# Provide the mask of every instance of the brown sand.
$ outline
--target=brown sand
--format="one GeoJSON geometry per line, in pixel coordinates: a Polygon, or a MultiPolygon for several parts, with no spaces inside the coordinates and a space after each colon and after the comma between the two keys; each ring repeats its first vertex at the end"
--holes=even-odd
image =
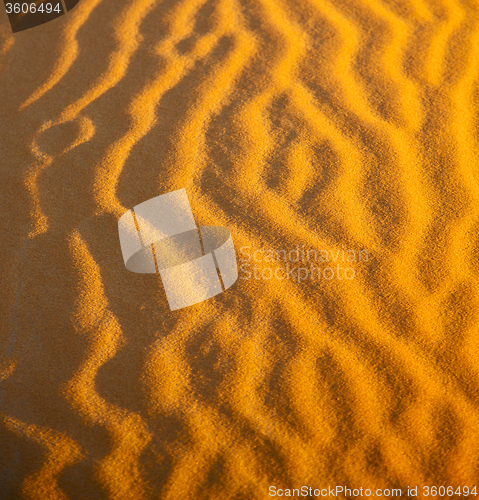
{"type": "Polygon", "coordinates": [[[0,499],[222,499],[251,500],[268,498],[268,487],[291,488],[346,485],[352,488],[387,488],[428,485],[479,486],[478,340],[477,311],[479,296],[479,202],[477,109],[479,104],[479,4],[469,0],[83,0],[71,13],[42,26],[12,35],[4,9],[0,7],[0,245],[0,499]],[[119,247],[117,221],[125,211],[151,197],[186,187],[198,223],[229,227],[237,247],[279,249],[368,249],[370,260],[355,263],[355,280],[239,280],[229,291],[203,303],[171,313],[158,276],[133,274],[125,269],[119,247]]]}

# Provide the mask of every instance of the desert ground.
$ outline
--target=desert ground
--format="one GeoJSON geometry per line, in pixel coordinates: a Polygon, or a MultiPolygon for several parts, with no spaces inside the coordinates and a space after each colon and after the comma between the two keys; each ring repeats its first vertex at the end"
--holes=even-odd
{"type": "Polygon", "coordinates": [[[0,10],[0,499],[63,500],[262,500],[271,497],[271,489],[346,487],[380,489],[418,487],[418,497],[427,499],[423,486],[479,487],[479,128],[479,4],[471,0],[83,0],[67,15],[13,35],[4,7],[0,10]],[[233,286],[210,300],[171,312],[159,275],[128,272],[123,261],[118,234],[119,217],[141,202],[178,189],[186,189],[197,224],[227,227],[232,234],[240,276],[233,286]]]}

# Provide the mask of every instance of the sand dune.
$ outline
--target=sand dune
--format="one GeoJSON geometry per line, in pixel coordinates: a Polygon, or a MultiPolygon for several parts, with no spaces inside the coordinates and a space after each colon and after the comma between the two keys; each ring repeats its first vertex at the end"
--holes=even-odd
{"type": "MultiPolygon", "coordinates": [[[[279,488],[346,486],[353,488],[402,488],[431,485],[479,487],[478,311],[479,293],[479,180],[478,175],[479,5],[468,0],[82,0],[72,12],[45,25],[12,35],[5,11],[0,8],[0,186],[2,270],[0,292],[0,499],[265,499],[271,484],[279,488]],[[198,225],[219,225],[230,229],[240,259],[245,252],[312,249],[339,256],[344,251],[367,251],[368,259],[351,261],[355,279],[247,279],[243,270],[236,285],[219,296],[186,309],[170,312],[159,276],[129,273],[123,265],[116,223],[123,213],[149,198],[186,187],[198,225]]],[[[285,262],[254,262],[260,272],[279,269],[285,262]]]]}

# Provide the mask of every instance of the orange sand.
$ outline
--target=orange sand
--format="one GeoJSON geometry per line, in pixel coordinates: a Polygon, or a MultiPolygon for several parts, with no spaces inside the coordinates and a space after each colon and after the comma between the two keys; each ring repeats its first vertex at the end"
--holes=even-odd
{"type": "Polygon", "coordinates": [[[469,0],[83,0],[69,15],[12,36],[5,10],[0,5],[0,245],[0,499],[251,500],[268,498],[268,487],[291,488],[343,485],[353,488],[403,488],[426,485],[479,486],[479,326],[479,159],[477,117],[479,98],[479,4],[469,0]],[[334,252],[344,248],[369,250],[370,261],[356,264],[355,280],[240,280],[228,291],[203,303],[171,313],[158,276],[132,274],[123,267],[116,222],[125,211],[151,197],[186,187],[198,225],[221,225],[231,230],[236,247],[291,249],[297,245],[334,252]]]}

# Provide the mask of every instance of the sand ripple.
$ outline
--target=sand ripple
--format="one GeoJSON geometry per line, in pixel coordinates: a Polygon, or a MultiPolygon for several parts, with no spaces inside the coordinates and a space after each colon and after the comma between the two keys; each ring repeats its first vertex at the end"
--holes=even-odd
{"type": "Polygon", "coordinates": [[[2,279],[0,293],[0,499],[268,499],[268,487],[292,488],[343,485],[370,489],[429,485],[477,485],[479,443],[477,317],[479,297],[479,199],[477,118],[479,66],[479,9],[475,2],[452,0],[83,0],[71,13],[40,27],[12,35],[3,10],[0,27],[0,150],[2,279]],[[241,280],[223,295],[183,310],[170,312],[157,276],[131,274],[122,266],[116,222],[127,209],[158,194],[186,187],[198,224],[226,226],[238,247],[290,249],[297,245],[336,253],[345,248],[367,249],[371,259],[358,266],[355,280],[311,281],[241,280]]]}

